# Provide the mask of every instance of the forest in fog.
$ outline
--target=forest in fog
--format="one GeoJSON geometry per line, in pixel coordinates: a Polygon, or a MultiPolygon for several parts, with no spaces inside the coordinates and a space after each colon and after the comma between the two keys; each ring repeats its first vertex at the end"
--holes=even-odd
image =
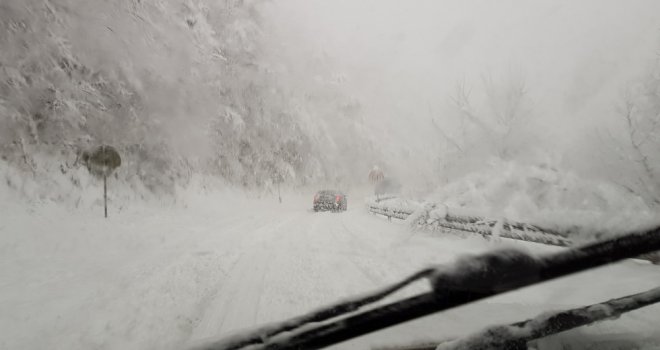
{"type": "Polygon", "coordinates": [[[419,1],[408,5],[395,1],[215,1],[195,0],[157,1],[7,0],[0,4],[0,162],[8,188],[30,198],[57,198],[74,196],[92,182],[79,163],[80,153],[102,143],[116,147],[124,158],[115,178],[140,196],[172,195],[197,175],[216,178],[230,185],[270,192],[277,183],[292,188],[316,185],[348,187],[365,183],[368,170],[377,165],[406,189],[427,192],[476,172],[489,173],[508,166],[534,166],[605,182],[641,197],[651,207],[660,199],[658,121],[660,109],[660,23],[656,15],[660,6],[656,1],[633,1],[621,12],[615,0],[508,2],[419,1]]]}

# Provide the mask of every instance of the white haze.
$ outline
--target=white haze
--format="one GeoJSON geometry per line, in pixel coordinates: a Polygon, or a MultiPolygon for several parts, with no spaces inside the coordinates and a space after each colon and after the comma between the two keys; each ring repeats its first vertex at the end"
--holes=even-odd
{"type": "MultiPolygon", "coordinates": [[[[366,182],[366,173],[377,163],[401,183],[425,192],[473,171],[483,171],[493,157],[520,163],[547,163],[564,171],[576,170],[587,179],[596,176],[642,191],[632,183],[638,174],[622,171],[631,166],[606,154],[621,143],[623,121],[617,110],[627,87],[648,76],[660,48],[660,2],[654,0],[514,1],[463,1],[325,0],[116,2],[84,0],[5,0],[0,6],[0,45],[0,145],[0,158],[11,167],[34,173],[36,182],[55,177],[78,186],[78,176],[50,171],[61,167],[76,168],[76,150],[105,142],[116,145],[126,161],[119,171],[119,180],[127,183],[136,178],[152,189],[185,185],[196,172],[226,179],[230,185],[272,191],[275,172],[287,187],[349,186],[366,182]],[[525,93],[515,126],[499,125],[495,111],[505,105],[510,87],[523,83],[525,93]],[[459,85],[469,94],[468,109],[457,109],[452,100],[459,85]],[[488,125],[484,128],[465,116],[467,110],[488,125]],[[491,82],[489,95],[485,82],[491,82]]],[[[24,188],[21,175],[9,187],[24,188]]]]}
{"type": "Polygon", "coordinates": [[[526,147],[536,148],[564,165],[588,171],[589,166],[581,166],[593,146],[583,144],[598,130],[618,127],[616,108],[626,87],[650,69],[660,47],[660,2],[652,0],[621,1],[613,0],[557,1],[553,0],[517,1],[411,1],[377,0],[363,1],[288,0],[270,2],[264,11],[271,54],[284,66],[281,79],[290,86],[303,88],[321,76],[337,77],[337,88],[360,101],[365,129],[386,156],[384,163],[404,175],[431,175],[434,162],[447,151],[447,146],[431,122],[432,117],[450,137],[458,137],[459,120],[452,109],[450,97],[461,82],[471,91],[472,103],[477,112],[486,110],[483,83],[484,77],[491,77],[496,83],[514,79],[524,80],[530,102],[528,119],[533,142],[526,147]]]}
{"type": "MultiPolygon", "coordinates": [[[[0,349],[178,349],[300,315],[392,283],[420,268],[454,263],[460,256],[516,247],[539,255],[565,249],[498,237],[499,228],[513,220],[571,233],[570,239],[578,243],[659,222],[660,193],[660,0],[0,0],[0,333],[0,349]],[[498,221],[491,240],[447,230],[427,232],[370,213],[363,196],[386,185],[366,186],[370,169],[377,163],[403,186],[396,199],[378,203],[389,210],[421,208],[407,222],[429,230],[450,212],[498,221]],[[658,127],[641,135],[645,147],[632,150],[619,108],[627,88],[651,80],[636,93],[640,127],[658,127]],[[84,165],[86,152],[101,144],[116,146],[122,165],[109,179],[95,178],[84,165]],[[324,186],[346,192],[349,207],[342,213],[314,213],[312,198],[324,186]],[[453,97],[462,103],[456,86],[463,86],[470,102],[457,109],[453,97]],[[516,102],[513,120],[497,116],[516,102]],[[524,82],[525,95],[518,99],[511,91],[524,82]],[[103,214],[106,187],[108,218],[103,214]]],[[[658,266],[631,260],[531,287],[366,336],[337,348],[382,348],[413,341],[460,338],[489,325],[514,323],[557,308],[583,306],[657,287],[660,276],[658,266]]],[[[616,319],[543,339],[537,349],[599,347],[660,348],[659,304],[616,319]]],[[[428,292],[428,285],[418,284],[393,298],[428,292]]]]}

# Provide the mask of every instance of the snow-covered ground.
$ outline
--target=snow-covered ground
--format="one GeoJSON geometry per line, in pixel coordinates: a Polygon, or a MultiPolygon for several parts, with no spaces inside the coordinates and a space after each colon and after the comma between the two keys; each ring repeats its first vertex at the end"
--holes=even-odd
{"type": "MultiPolygon", "coordinates": [[[[561,249],[520,242],[486,241],[477,237],[460,237],[409,231],[404,224],[391,223],[367,212],[358,196],[352,196],[347,213],[314,213],[310,209],[312,195],[285,195],[283,205],[274,198],[249,199],[242,194],[228,192],[188,198],[187,205],[130,207],[103,219],[101,210],[73,209],[46,203],[27,206],[13,200],[0,203],[0,349],[178,349],[244,329],[304,313],[322,305],[393,282],[426,265],[451,262],[460,254],[480,252],[505,245],[517,245],[541,253],[561,249]]],[[[519,321],[547,310],[590,304],[656,287],[660,278],[660,267],[632,260],[508,294],[411,322],[336,346],[348,349],[432,339],[440,340],[469,334],[489,325],[519,321]]],[[[625,339],[647,338],[656,333],[660,306],[651,306],[601,324],[569,332],[565,337],[592,339],[610,337],[625,339]]],[[[426,290],[422,283],[407,293],[426,290]]]]}

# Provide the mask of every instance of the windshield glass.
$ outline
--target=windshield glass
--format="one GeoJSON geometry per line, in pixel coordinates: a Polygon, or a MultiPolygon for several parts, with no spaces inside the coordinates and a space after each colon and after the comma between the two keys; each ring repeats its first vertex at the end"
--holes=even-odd
{"type": "Polygon", "coordinates": [[[542,324],[539,314],[592,307],[589,325],[524,340],[538,349],[660,348],[660,306],[654,303],[623,312],[613,300],[660,288],[660,254],[648,249],[609,265],[498,295],[486,294],[541,279],[499,266],[510,260],[494,257],[482,269],[501,272],[501,282],[471,275],[470,267],[483,266],[463,258],[508,249],[525,252],[532,261],[631,232],[646,232],[660,222],[660,0],[564,0],[418,0],[165,0],[3,0],[0,4],[0,325],[0,348],[111,349],[192,348],[291,319],[329,305],[375,293],[423,270],[443,266],[371,302],[327,311],[333,317],[304,322],[298,328],[252,336],[266,343],[364,311],[432,291],[440,271],[453,271],[479,291],[457,283],[448,285],[484,298],[467,305],[401,323],[389,319],[392,326],[332,345],[339,349],[389,349],[417,345],[428,348],[482,334],[489,327],[533,320],[532,325],[542,324]],[[599,322],[607,312],[617,320],[599,322]]]}

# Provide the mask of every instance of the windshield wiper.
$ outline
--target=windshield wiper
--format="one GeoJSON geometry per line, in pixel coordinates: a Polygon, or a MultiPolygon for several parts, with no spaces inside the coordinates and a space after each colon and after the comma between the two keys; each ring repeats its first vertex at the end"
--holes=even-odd
{"type": "Polygon", "coordinates": [[[543,314],[531,319],[509,325],[490,327],[476,334],[460,340],[445,343],[438,347],[439,350],[448,350],[469,349],[476,350],[495,349],[526,350],[528,342],[554,334],[608,319],[613,319],[624,313],[660,302],[660,287],[648,291],[579,308],[543,314]]]}
{"type": "Polygon", "coordinates": [[[364,295],[351,298],[329,306],[324,307],[304,315],[293,318],[289,320],[271,325],[265,326],[253,331],[223,339],[215,343],[206,344],[198,349],[214,349],[231,350],[240,349],[251,345],[263,343],[264,339],[270,338],[282,333],[292,331],[300,328],[306,325],[321,322],[347,314],[358,310],[363,307],[377,302],[389,296],[411,284],[423,278],[427,278],[436,270],[430,268],[419,271],[399,282],[364,295]]]}
{"type": "Polygon", "coordinates": [[[315,349],[328,346],[375,331],[488,297],[570,274],[660,250],[660,226],[646,231],[633,233],[539,257],[513,249],[505,249],[460,259],[452,266],[443,266],[421,272],[391,287],[361,298],[322,309],[318,312],[223,340],[209,343],[196,348],[207,350],[239,349],[248,346],[252,349],[315,349]],[[365,311],[343,317],[337,317],[377,301],[419,278],[428,278],[432,291],[385,305],[377,306],[365,311]]]}
{"type": "Polygon", "coordinates": [[[472,335],[458,339],[446,339],[430,342],[394,345],[374,348],[376,350],[455,350],[464,349],[477,350],[496,349],[519,350],[527,350],[529,342],[572,329],[610,319],[614,319],[625,313],[660,302],[660,287],[643,292],[583,307],[566,310],[542,313],[538,316],[528,320],[507,325],[491,326],[472,335]]]}

